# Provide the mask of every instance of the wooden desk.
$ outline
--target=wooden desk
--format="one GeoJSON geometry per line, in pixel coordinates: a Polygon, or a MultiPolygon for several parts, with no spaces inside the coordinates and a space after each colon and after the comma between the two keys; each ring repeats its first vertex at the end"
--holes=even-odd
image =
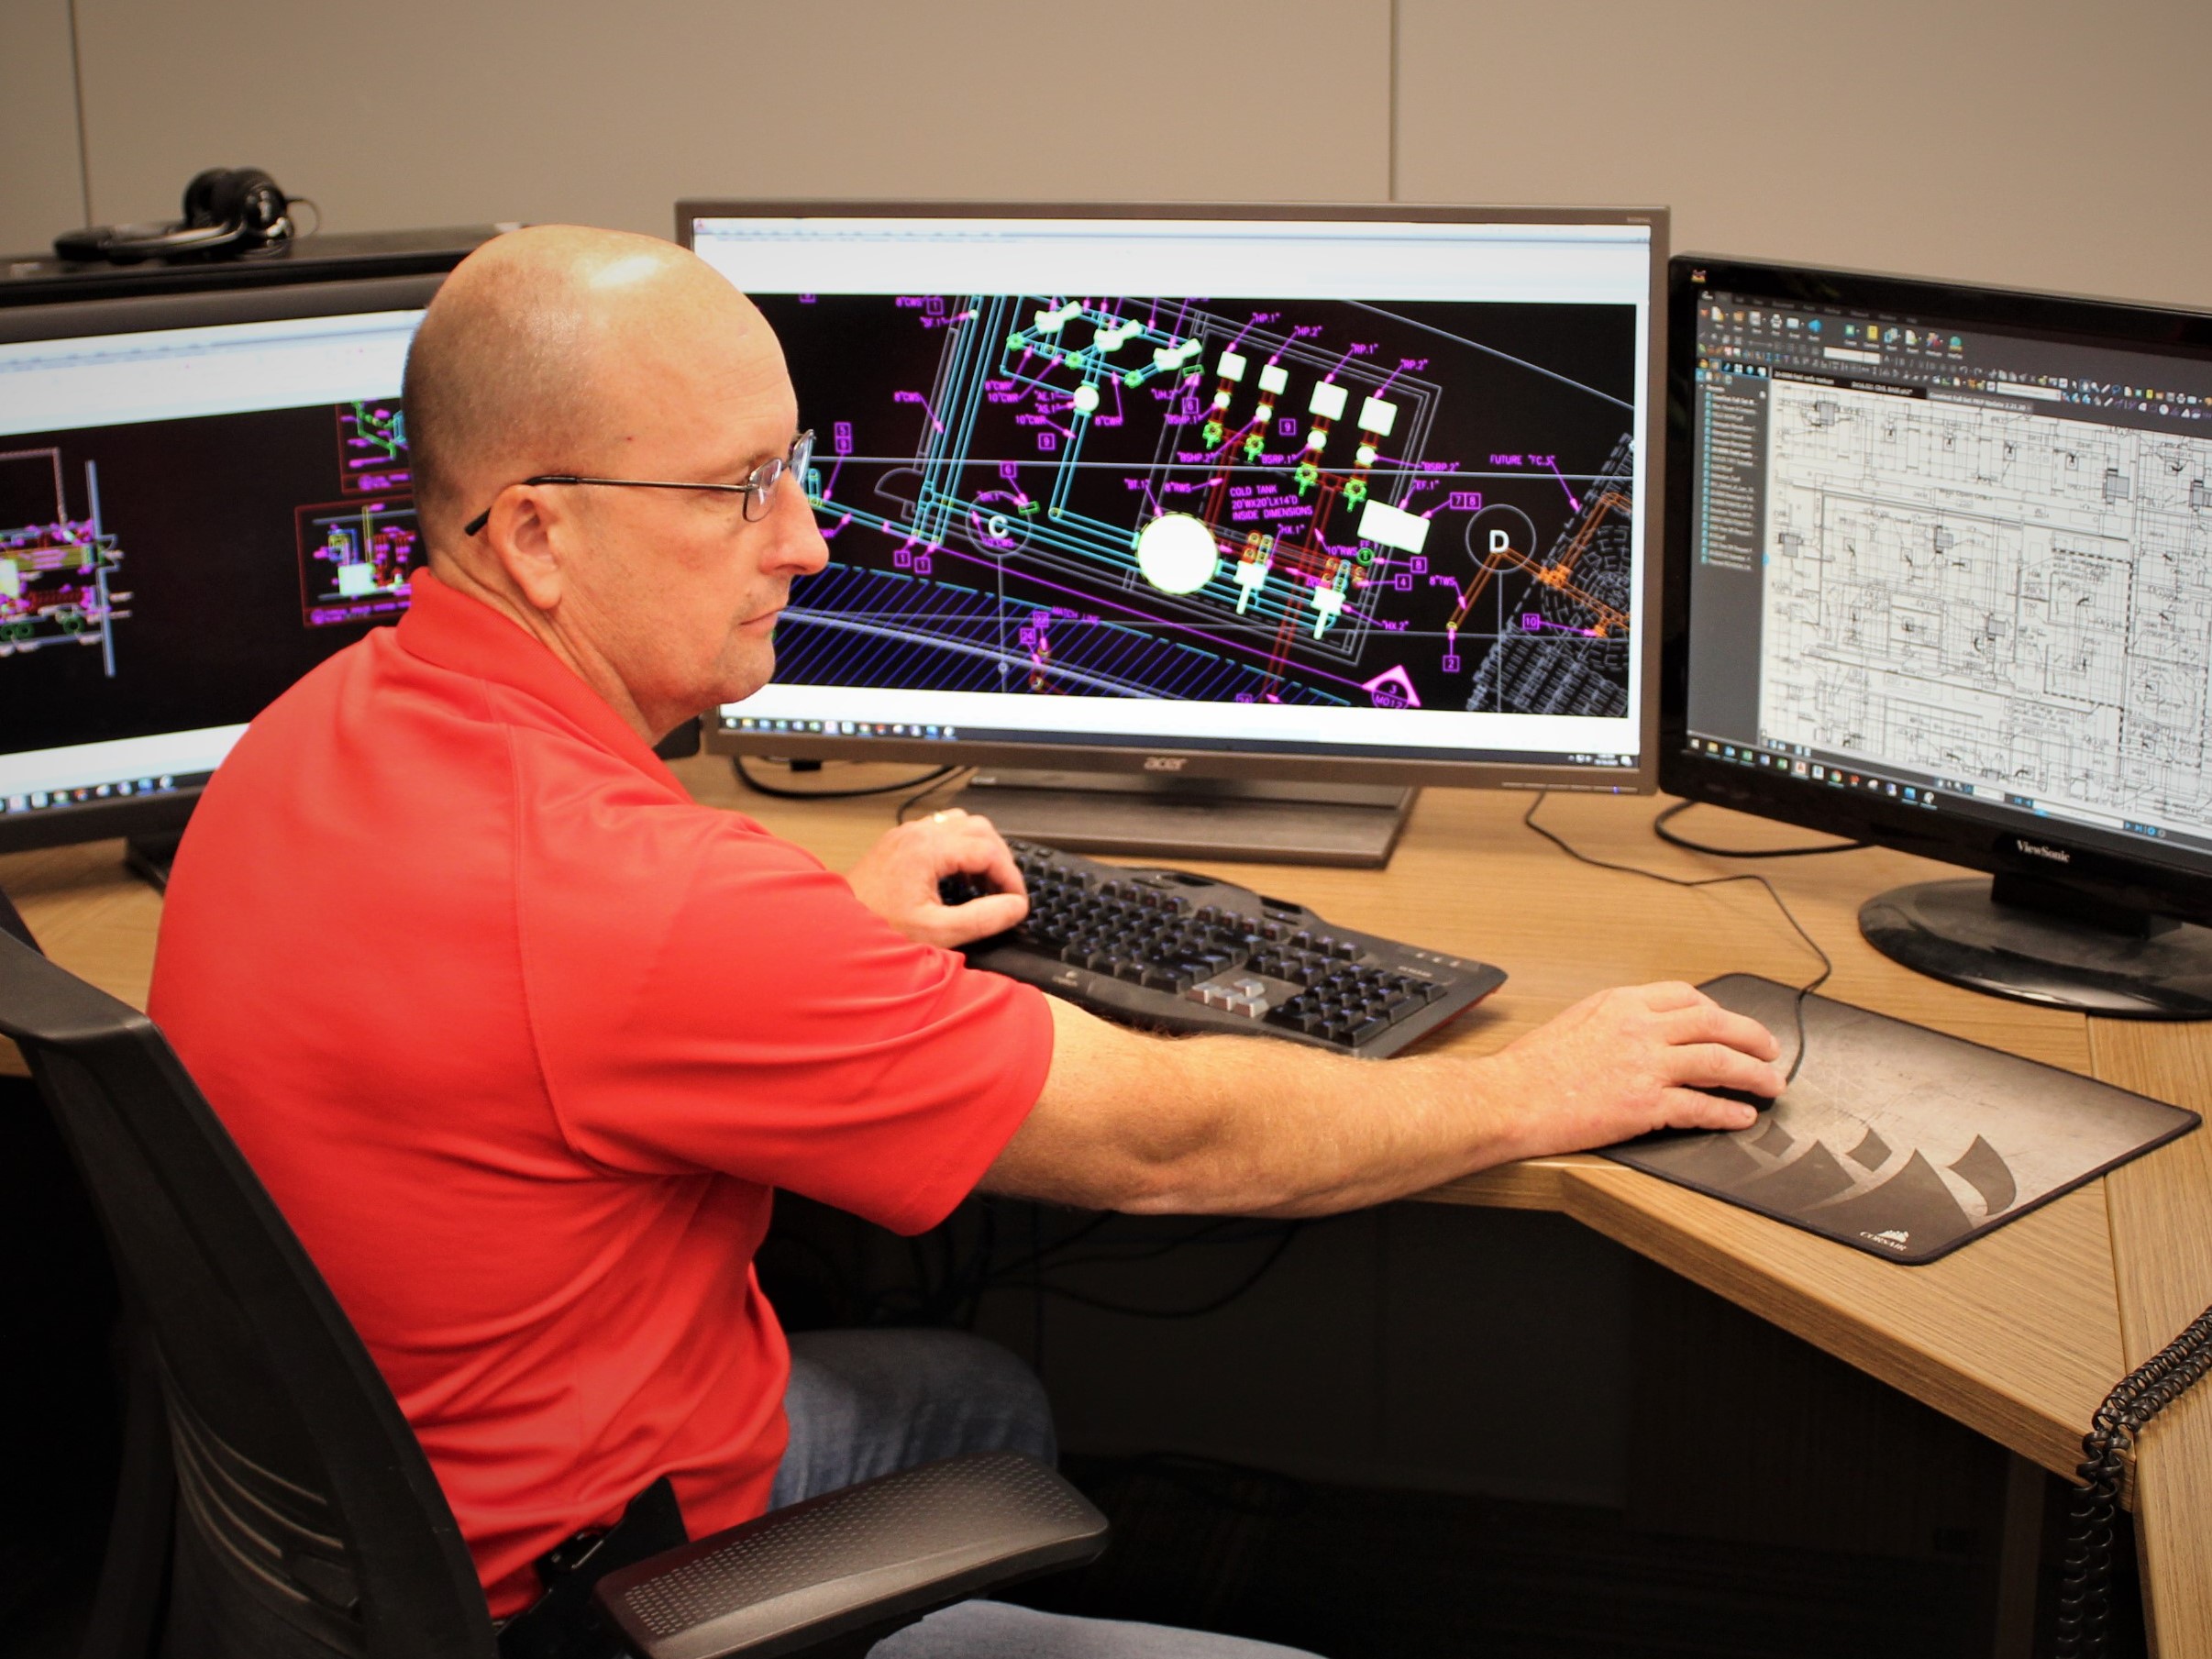
{"type": "MultiPolygon", "coordinates": [[[[2212,1300],[2212,1133],[2188,1136],[1933,1265],[1904,1269],[1590,1156],[1519,1164],[1436,1190],[1436,1201],[1558,1210],[1951,1416],[2045,1468],[2071,1477],[2093,1410],[2121,1375],[2153,1354],[2212,1300]]],[[[1590,991],[1619,982],[1752,971],[1795,982],[1815,967],[1767,897],[1750,882],[1689,892],[1575,864],[1520,824],[1525,795],[1428,791],[1388,872],[1212,866],[1217,874],[1304,900],[1332,920],[1497,962],[1511,974],[1508,984],[1454,1028],[1454,1044],[1495,1047],[1590,991]]],[[[1833,995],[2212,1113],[2212,1027],[2100,1021],[1981,996],[1907,973],[1863,944],[1854,923],[1860,901],[1885,887],[1947,873],[1942,868],[1890,852],[1869,850],[1761,866],[1835,961],[1833,995]]],[[[2170,1659],[2212,1655],[2212,1386],[2196,1391],[2146,1433],[2134,1497],[2155,1650],[2170,1659]]],[[[116,843],[0,857],[0,879],[56,958],[127,1001],[143,1004],[160,901],[122,871],[116,843]]],[[[738,806],[843,868],[887,825],[895,799],[787,803],[737,793],[724,762],[701,758],[680,769],[702,800],[738,806]]],[[[1679,875],[1748,868],[1673,850],[1649,835],[1652,801],[1560,794],[1545,803],[1544,821],[1590,854],[1679,875]]],[[[1715,811],[1698,819],[1699,832],[1729,845],[1783,845],[1797,833],[1715,811]]],[[[839,782],[900,776],[897,768],[838,774],[839,782]]]]}

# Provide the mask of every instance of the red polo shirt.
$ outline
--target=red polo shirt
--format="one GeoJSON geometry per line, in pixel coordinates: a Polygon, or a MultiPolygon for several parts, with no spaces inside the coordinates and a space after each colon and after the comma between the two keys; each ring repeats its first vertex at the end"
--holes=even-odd
{"type": "Polygon", "coordinates": [[[1040,994],[898,935],[813,857],[735,813],[702,807],[597,695],[519,626],[422,573],[408,616],[331,658],[257,719],[207,789],[179,854],[161,929],[149,1009],[325,1273],[418,1434],[470,1543],[496,1615],[533,1598],[532,1559],[669,1473],[694,1537],[760,1512],[784,1447],[785,1344],[749,1265],[781,1186],[909,1233],[932,1225],[969,1191],[1035,1101],[1051,1059],[1051,1021],[1040,994]]]}

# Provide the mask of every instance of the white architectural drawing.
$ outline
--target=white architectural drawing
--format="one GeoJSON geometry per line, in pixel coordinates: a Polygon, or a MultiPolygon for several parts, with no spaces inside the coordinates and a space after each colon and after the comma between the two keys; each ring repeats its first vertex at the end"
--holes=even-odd
{"type": "Polygon", "coordinates": [[[1771,383],[1762,739],[1919,769],[1944,780],[2138,824],[2212,829],[2212,769],[2206,765],[2212,629],[2212,442],[1996,408],[1776,380],[1771,383]]]}

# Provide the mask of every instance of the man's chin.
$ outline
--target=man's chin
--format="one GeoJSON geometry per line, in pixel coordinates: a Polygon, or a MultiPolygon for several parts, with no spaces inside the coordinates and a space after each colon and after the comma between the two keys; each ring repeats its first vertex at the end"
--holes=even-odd
{"type": "Polygon", "coordinates": [[[764,639],[758,642],[748,642],[743,667],[725,675],[713,702],[713,707],[742,702],[770,683],[775,665],[772,645],[764,639]]]}

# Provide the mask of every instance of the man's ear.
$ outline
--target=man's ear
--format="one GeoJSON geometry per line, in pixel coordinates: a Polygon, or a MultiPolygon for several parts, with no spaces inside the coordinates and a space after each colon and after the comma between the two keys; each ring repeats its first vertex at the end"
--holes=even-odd
{"type": "Polygon", "coordinates": [[[561,506],[548,500],[547,492],[534,486],[514,486],[503,492],[494,503],[481,537],[524,601],[541,613],[549,614],[558,608],[564,592],[565,573],[562,553],[569,526],[561,506]]]}

